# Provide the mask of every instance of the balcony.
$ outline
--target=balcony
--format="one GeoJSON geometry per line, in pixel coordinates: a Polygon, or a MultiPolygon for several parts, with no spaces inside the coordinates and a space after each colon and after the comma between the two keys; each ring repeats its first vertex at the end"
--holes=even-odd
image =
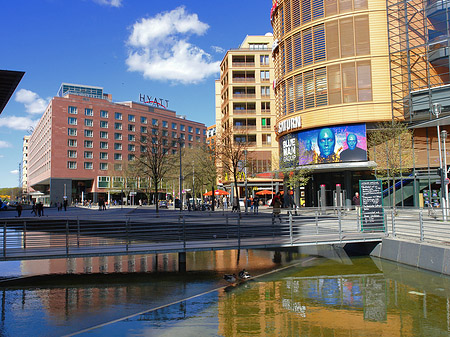
{"type": "Polygon", "coordinates": [[[234,82],[232,83],[255,83],[255,77],[233,77],[232,81],[234,82]]]}
{"type": "Polygon", "coordinates": [[[234,109],[233,112],[233,114],[256,114],[256,109],[234,109]]]}
{"type": "Polygon", "coordinates": [[[238,99],[252,99],[256,98],[256,94],[254,93],[233,93],[233,98],[238,99]]]}
{"type": "Polygon", "coordinates": [[[255,62],[232,62],[232,66],[235,67],[255,67],[255,62]]]}

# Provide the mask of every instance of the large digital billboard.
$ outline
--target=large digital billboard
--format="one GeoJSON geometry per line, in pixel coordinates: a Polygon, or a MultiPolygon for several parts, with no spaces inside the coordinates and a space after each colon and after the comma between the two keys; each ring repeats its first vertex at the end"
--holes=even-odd
{"type": "Polygon", "coordinates": [[[351,125],[326,127],[297,132],[286,135],[280,138],[280,160],[283,167],[290,167],[300,165],[360,161],[367,161],[367,155],[366,124],[355,124],[351,125]]]}

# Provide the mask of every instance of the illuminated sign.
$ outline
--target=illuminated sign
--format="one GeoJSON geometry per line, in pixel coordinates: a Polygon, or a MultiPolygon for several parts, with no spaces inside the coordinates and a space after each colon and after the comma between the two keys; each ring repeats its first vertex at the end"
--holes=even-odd
{"type": "Polygon", "coordinates": [[[277,130],[278,135],[279,134],[289,131],[293,129],[301,128],[301,118],[300,116],[296,116],[279,122],[276,130],[277,130]]]}
{"type": "Polygon", "coordinates": [[[151,105],[157,107],[161,107],[165,109],[167,109],[168,108],[169,100],[154,97],[146,95],[140,94],[139,97],[139,101],[143,103],[151,105]]]}

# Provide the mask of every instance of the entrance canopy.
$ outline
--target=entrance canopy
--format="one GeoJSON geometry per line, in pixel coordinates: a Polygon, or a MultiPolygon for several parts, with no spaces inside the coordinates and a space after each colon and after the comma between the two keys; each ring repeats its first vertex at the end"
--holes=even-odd
{"type": "MultiPolygon", "coordinates": [[[[215,190],[214,193],[214,195],[229,195],[229,193],[223,190],[215,190]]],[[[205,196],[210,196],[212,195],[212,191],[209,191],[203,194],[205,196]]]]}

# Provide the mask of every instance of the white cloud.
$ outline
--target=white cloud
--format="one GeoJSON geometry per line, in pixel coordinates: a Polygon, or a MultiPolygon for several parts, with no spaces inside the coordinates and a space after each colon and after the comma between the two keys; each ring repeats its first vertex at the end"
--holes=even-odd
{"type": "Polygon", "coordinates": [[[221,48],[223,47],[216,46],[212,46],[212,48],[216,53],[220,53],[221,54],[225,52],[225,49],[221,48]]]}
{"type": "Polygon", "coordinates": [[[17,175],[19,172],[20,171],[16,169],[9,172],[12,174],[17,175]]]}
{"type": "Polygon", "coordinates": [[[0,148],[5,148],[12,147],[12,146],[9,142],[3,141],[0,140],[0,148]]]}
{"type": "Polygon", "coordinates": [[[155,17],[143,19],[134,24],[128,42],[130,49],[127,60],[128,70],[141,72],[145,78],[157,80],[167,80],[184,83],[195,83],[220,72],[220,62],[214,62],[211,56],[200,48],[188,42],[189,36],[193,34],[201,36],[205,34],[209,26],[198,20],[197,14],[187,14],[184,7],[179,7],[169,12],[158,13],[155,17]]]}
{"type": "Polygon", "coordinates": [[[21,89],[16,93],[15,100],[20,103],[23,103],[27,112],[33,114],[42,114],[45,110],[49,102],[49,101],[42,98],[37,94],[29,90],[25,89],[21,89]]]}
{"type": "Polygon", "coordinates": [[[16,130],[27,130],[31,128],[29,127],[35,127],[40,119],[34,120],[30,119],[32,118],[27,117],[7,116],[9,117],[4,117],[0,118],[0,127],[7,127],[16,130]]]}
{"type": "Polygon", "coordinates": [[[122,0],[94,0],[94,2],[100,4],[100,5],[104,5],[114,7],[121,7],[122,5],[122,0]]]}

